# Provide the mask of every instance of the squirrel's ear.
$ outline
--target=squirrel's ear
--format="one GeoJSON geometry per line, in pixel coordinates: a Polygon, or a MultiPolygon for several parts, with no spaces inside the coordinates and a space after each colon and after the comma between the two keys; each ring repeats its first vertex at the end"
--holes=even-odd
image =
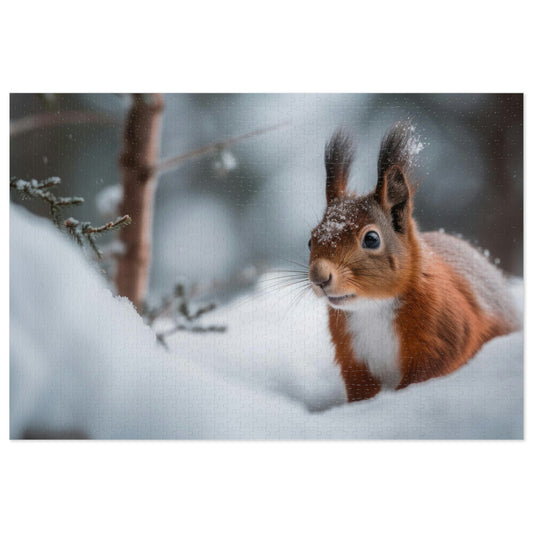
{"type": "Polygon", "coordinates": [[[326,198],[328,204],[335,199],[340,197],[345,194],[351,165],[354,158],[355,152],[351,139],[342,129],[338,129],[327,144],[325,150],[326,184],[326,198]]]}
{"type": "Polygon", "coordinates": [[[411,211],[410,189],[406,178],[402,168],[398,165],[392,165],[384,174],[382,178],[378,178],[378,181],[374,195],[375,199],[382,207],[385,211],[390,213],[392,221],[393,228],[396,232],[403,233],[406,231],[411,211]]]}
{"type": "Polygon", "coordinates": [[[418,152],[422,149],[422,144],[413,136],[414,128],[409,120],[394,124],[384,137],[381,143],[378,161],[378,180],[375,192],[375,198],[385,210],[391,213],[393,226],[396,232],[404,232],[407,226],[408,219],[411,214],[411,188],[408,175],[416,160],[418,152]]]}

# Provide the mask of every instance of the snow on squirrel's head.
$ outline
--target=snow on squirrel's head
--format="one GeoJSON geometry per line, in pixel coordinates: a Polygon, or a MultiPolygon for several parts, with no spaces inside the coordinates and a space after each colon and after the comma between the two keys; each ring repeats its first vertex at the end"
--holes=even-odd
{"type": "Polygon", "coordinates": [[[377,165],[378,175],[375,189],[363,197],[347,191],[347,184],[355,150],[349,137],[343,130],[338,130],[326,145],[325,154],[327,207],[320,223],[313,229],[309,243],[310,252],[309,277],[313,289],[317,296],[326,297],[332,307],[348,309],[355,304],[358,297],[373,298],[394,297],[402,291],[409,279],[409,271],[415,251],[414,234],[415,225],[411,216],[413,189],[407,177],[423,145],[414,135],[414,128],[410,122],[399,122],[392,127],[382,140],[377,165]]]}

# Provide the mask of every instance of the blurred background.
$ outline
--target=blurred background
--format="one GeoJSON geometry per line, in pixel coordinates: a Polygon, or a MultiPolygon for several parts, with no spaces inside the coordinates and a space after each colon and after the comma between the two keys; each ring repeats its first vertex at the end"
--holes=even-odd
{"type": "MultiPolygon", "coordinates": [[[[508,274],[523,276],[523,95],[517,94],[166,94],[161,143],[162,160],[268,126],[281,126],[200,158],[193,159],[159,176],[154,215],[153,250],[149,301],[156,301],[178,282],[229,285],[228,280],[291,260],[306,263],[309,233],[321,217],[325,204],[324,143],[339,125],[354,133],[359,149],[353,170],[351,187],[359,193],[366,193],[375,186],[377,157],[381,138],[394,121],[410,117],[424,146],[415,175],[420,184],[415,201],[415,215],[422,230],[444,229],[448,232],[461,234],[473,244],[489,251],[492,259],[508,274]]],[[[54,175],[63,178],[56,194],[84,196],[85,204],[68,210],[65,215],[97,224],[109,221],[105,205],[112,197],[120,178],[118,165],[124,121],[131,100],[127,94],[11,94],[11,117],[10,177],[43,179],[54,175]],[[43,113],[58,115],[57,123],[40,124],[32,118],[43,113]]],[[[47,217],[46,207],[36,200],[23,202],[24,207],[47,217]]],[[[21,202],[14,193],[11,201],[21,202]]]]}

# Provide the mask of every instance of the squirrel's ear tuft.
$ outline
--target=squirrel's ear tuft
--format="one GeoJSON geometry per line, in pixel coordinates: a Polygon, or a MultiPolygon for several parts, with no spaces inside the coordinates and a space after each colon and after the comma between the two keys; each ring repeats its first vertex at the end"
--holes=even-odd
{"type": "Polygon", "coordinates": [[[403,233],[407,227],[408,219],[411,213],[411,205],[412,187],[409,178],[409,174],[416,161],[418,154],[424,146],[414,134],[414,128],[409,120],[394,124],[382,140],[378,160],[378,178],[374,196],[386,211],[390,212],[393,226],[395,231],[403,233]]]}
{"type": "Polygon", "coordinates": [[[409,119],[394,124],[383,138],[381,143],[378,161],[378,183],[383,177],[386,171],[393,165],[400,166],[407,178],[411,169],[415,164],[419,153],[422,149],[423,145],[414,133],[414,127],[409,119]]]}
{"type": "Polygon", "coordinates": [[[325,150],[326,184],[326,197],[328,205],[333,200],[345,194],[351,166],[355,155],[355,150],[351,138],[342,129],[338,129],[327,144],[325,150]]]}

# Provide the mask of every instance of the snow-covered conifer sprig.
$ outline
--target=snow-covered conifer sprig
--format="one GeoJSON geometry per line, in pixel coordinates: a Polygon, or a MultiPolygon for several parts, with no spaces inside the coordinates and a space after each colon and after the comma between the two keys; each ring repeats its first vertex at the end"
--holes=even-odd
{"type": "Polygon", "coordinates": [[[29,181],[13,177],[10,181],[10,187],[19,193],[21,197],[26,199],[30,198],[44,200],[49,206],[50,210],[50,214],[55,225],[60,229],[65,228],[69,234],[74,237],[80,246],[83,246],[86,241],[96,254],[99,260],[103,259],[103,255],[96,245],[94,237],[111,230],[119,229],[131,222],[131,217],[128,215],[121,216],[110,222],[98,227],[93,227],[90,222],[81,222],[72,217],[65,220],[61,218],[62,210],[66,207],[79,205],[84,202],[84,198],[75,196],[71,197],[63,197],[55,196],[50,190],[51,188],[61,184],[61,179],[58,177],[51,177],[40,181],[35,179],[29,181]]]}
{"type": "Polygon", "coordinates": [[[50,210],[50,214],[54,223],[57,227],[61,227],[61,210],[65,207],[73,205],[81,205],[85,200],[81,197],[56,197],[49,189],[60,184],[62,180],[58,177],[53,177],[40,181],[33,179],[29,181],[13,177],[10,181],[11,188],[15,190],[24,198],[29,198],[40,199],[46,202],[49,206],[50,210]]]}
{"type": "Polygon", "coordinates": [[[102,259],[103,255],[100,249],[96,246],[95,237],[108,231],[122,228],[122,227],[131,223],[131,218],[128,214],[118,218],[114,221],[110,222],[98,227],[93,227],[90,222],[81,222],[72,217],[65,220],[64,224],[69,234],[71,234],[77,241],[80,246],[84,245],[84,238],[94,251],[98,257],[98,259],[102,259]]]}

